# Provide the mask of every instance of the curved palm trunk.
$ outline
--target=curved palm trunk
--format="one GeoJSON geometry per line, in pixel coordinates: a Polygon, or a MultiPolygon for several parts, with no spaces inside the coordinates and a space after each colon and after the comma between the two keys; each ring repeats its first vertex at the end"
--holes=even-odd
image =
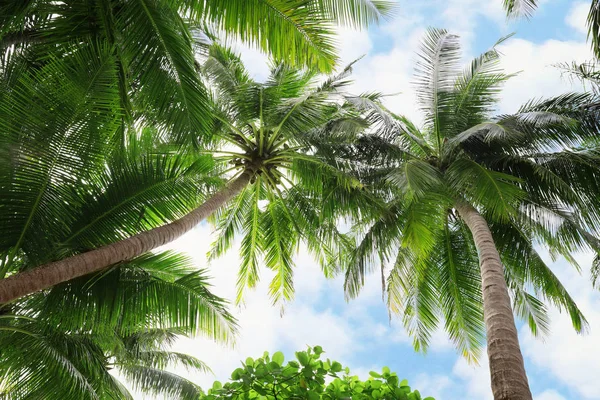
{"type": "Polygon", "coordinates": [[[531,400],[532,398],[521,352],[510,299],[504,275],[504,269],[487,222],[474,207],[465,203],[456,204],[456,209],[472,233],[479,256],[481,277],[485,325],[487,334],[487,348],[491,378],[492,389],[495,400],[531,400]]]}
{"type": "Polygon", "coordinates": [[[6,303],[66,281],[104,269],[116,263],[132,259],[178,238],[190,230],[238,194],[249,184],[251,177],[250,171],[244,173],[217,192],[201,205],[183,217],[171,223],[138,234],[131,237],[99,248],[13,275],[0,281],[0,304],[6,303]]]}

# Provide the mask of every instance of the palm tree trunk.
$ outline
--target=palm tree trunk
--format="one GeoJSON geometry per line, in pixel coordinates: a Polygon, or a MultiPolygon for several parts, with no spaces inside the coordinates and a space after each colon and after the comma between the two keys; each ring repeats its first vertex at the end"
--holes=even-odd
{"type": "Polygon", "coordinates": [[[238,194],[249,184],[252,175],[248,170],[210,197],[207,201],[183,217],[171,223],[138,234],[126,239],[83,253],[61,260],[49,263],[11,276],[0,281],[0,305],[50,287],[60,283],[104,269],[116,263],[132,259],[158,247],[173,241],[190,230],[238,194]]]}
{"type": "Polygon", "coordinates": [[[487,348],[491,378],[492,389],[495,400],[532,400],[531,394],[521,352],[510,299],[504,275],[504,269],[487,222],[474,207],[465,203],[459,203],[455,207],[471,232],[479,255],[485,325],[487,334],[487,348]]]}

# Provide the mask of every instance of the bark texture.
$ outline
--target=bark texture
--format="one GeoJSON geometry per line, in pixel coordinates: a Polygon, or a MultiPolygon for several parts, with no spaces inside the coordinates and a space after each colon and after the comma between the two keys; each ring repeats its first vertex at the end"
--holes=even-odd
{"type": "Polygon", "coordinates": [[[521,352],[510,299],[504,275],[504,269],[487,222],[474,207],[466,203],[456,204],[456,209],[472,233],[480,261],[480,267],[485,325],[487,334],[487,347],[493,395],[495,400],[532,400],[531,394],[521,352]]]}
{"type": "Polygon", "coordinates": [[[238,194],[249,184],[251,177],[250,172],[245,172],[213,195],[204,203],[183,217],[171,223],[138,234],[126,239],[99,248],[13,275],[0,281],[0,304],[6,303],[66,281],[104,269],[116,263],[132,259],[178,238],[190,230],[238,194]]]}

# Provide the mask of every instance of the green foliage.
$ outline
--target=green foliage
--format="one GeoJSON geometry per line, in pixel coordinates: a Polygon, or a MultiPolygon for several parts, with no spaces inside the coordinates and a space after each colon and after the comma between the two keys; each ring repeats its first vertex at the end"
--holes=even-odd
{"type": "Polygon", "coordinates": [[[233,0],[212,0],[188,5],[194,14],[203,18],[219,28],[238,36],[243,40],[271,54],[275,61],[298,67],[305,65],[324,71],[330,71],[337,57],[335,53],[335,43],[332,36],[332,27],[339,24],[348,26],[361,27],[390,16],[395,7],[392,1],[370,0],[309,0],[273,1],[269,2],[254,0],[237,1],[233,0]]]}
{"type": "Polygon", "coordinates": [[[381,373],[371,371],[368,380],[362,380],[356,376],[351,376],[349,369],[344,367],[338,362],[322,358],[324,351],[319,345],[304,351],[295,352],[296,359],[284,364],[284,355],[279,351],[270,356],[266,351],[259,359],[248,358],[243,365],[232,372],[230,381],[223,384],[217,380],[201,399],[208,400],[266,399],[270,400],[283,399],[356,399],[435,400],[431,397],[423,398],[418,390],[412,390],[406,380],[401,380],[387,367],[383,367],[381,373]]]}

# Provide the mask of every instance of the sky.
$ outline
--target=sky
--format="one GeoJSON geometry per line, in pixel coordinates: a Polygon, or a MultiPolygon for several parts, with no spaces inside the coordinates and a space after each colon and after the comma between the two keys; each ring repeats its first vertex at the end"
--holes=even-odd
{"type": "MultiPolygon", "coordinates": [[[[271,273],[266,269],[261,271],[261,282],[256,289],[247,292],[245,306],[231,309],[239,320],[240,329],[235,346],[227,347],[202,338],[179,340],[174,349],[199,357],[211,367],[215,374],[182,374],[207,388],[215,379],[226,380],[247,356],[258,357],[265,351],[284,351],[288,360],[295,351],[318,345],[324,348],[327,357],[340,361],[354,373],[366,378],[368,371],[388,366],[423,394],[441,400],[492,399],[485,356],[479,366],[469,364],[458,354],[443,332],[437,333],[427,354],[415,353],[400,321],[390,320],[381,297],[380,276],[371,276],[359,298],[347,303],[344,299],[341,279],[326,280],[313,260],[301,249],[296,259],[295,279],[296,297],[281,317],[279,308],[271,305],[267,288],[271,273]]],[[[543,0],[531,21],[507,21],[501,7],[502,0],[399,0],[399,10],[395,18],[367,31],[339,30],[339,51],[345,63],[364,56],[355,67],[353,92],[376,91],[395,95],[386,99],[387,106],[394,112],[405,115],[418,123],[421,118],[410,83],[420,38],[428,26],[444,28],[461,36],[465,63],[494,44],[501,37],[515,31],[514,36],[501,45],[502,64],[506,72],[521,72],[506,84],[498,112],[511,113],[529,99],[555,95],[577,89],[552,66],[558,62],[584,61],[592,58],[586,40],[585,19],[590,3],[565,0],[543,0]]],[[[588,271],[593,256],[580,253],[577,258],[584,269],[580,275],[562,259],[548,262],[583,310],[590,324],[589,333],[580,336],[572,329],[568,316],[552,310],[551,335],[534,339],[525,326],[519,324],[520,338],[534,400],[600,399],[600,293],[591,287],[588,271]]],[[[198,266],[209,268],[215,293],[231,300],[235,299],[235,285],[238,262],[236,247],[221,259],[207,263],[206,253],[212,240],[210,225],[202,224],[168,247],[190,254],[198,266]]],[[[255,77],[259,79],[266,77],[265,56],[254,50],[240,47],[243,58],[255,77]]]]}

